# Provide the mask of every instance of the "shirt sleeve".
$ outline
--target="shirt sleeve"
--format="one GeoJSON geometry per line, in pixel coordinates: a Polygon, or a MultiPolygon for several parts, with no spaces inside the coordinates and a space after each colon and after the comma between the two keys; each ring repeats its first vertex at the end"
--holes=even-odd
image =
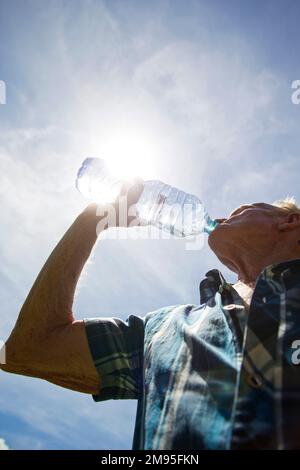
{"type": "Polygon", "coordinates": [[[102,401],[112,399],[138,399],[141,393],[143,384],[144,326],[144,318],[134,315],[129,315],[125,321],[118,318],[104,318],[106,317],[84,319],[88,343],[95,367],[100,377],[100,388],[99,393],[93,396],[94,401],[102,401]]]}

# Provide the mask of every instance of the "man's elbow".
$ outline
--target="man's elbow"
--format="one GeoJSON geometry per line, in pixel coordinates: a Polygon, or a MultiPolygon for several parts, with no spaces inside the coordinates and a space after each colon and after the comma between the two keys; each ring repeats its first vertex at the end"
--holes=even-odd
{"type": "MultiPolygon", "coordinates": [[[[17,373],[21,373],[20,370],[21,354],[18,354],[18,349],[13,343],[10,338],[2,345],[0,353],[0,369],[6,372],[17,373]]],[[[23,362],[24,364],[24,357],[23,362]]]]}
{"type": "Polygon", "coordinates": [[[30,344],[25,345],[23,341],[18,341],[11,335],[1,348],[0,353],[0,369],[6,372],[23,375],[29,375],[34,377],[38,377],[38,369],[36,361],[36,354],[30,344]]]}
{"type": "MultiPolygon", "coordinates": [[[[46,380],[56,385],[79,392],[90,394],[99,394],[100,380],[95,370],[91,376],[87,376],[82,372],[72,370],[72,367],[68,367],[68,362],[62,365],[53,362],[52,353],[48,358],[41,352],[41,348],[29,348],[24,351],[14,341],[9,338],[3,348],[4,349],[0,366],[3,371],[15,374],[37,378],[46,380]]],[[[45,344],[45,350],[50,349],[49,345],[45,344]]]]}

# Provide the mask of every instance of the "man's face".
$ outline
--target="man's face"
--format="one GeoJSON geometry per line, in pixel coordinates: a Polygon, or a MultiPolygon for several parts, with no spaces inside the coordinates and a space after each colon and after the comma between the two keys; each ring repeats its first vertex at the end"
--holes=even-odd
{"type": "Polygon", "coordinates": [[[278,222],[282,214],[280,209],[268,204],[262,203],[255,203],[240,206],[236,209],[225,219],[215,219],[220,223],[210,235],[208,241],[210,247],[215,253],[222,263],[226,265],[232,270],[238,272],[238,267],[235,262],[242,251],[248,250],[250,253],[256,250],[270,249],[276,241],[278,236],[278,222]]]}

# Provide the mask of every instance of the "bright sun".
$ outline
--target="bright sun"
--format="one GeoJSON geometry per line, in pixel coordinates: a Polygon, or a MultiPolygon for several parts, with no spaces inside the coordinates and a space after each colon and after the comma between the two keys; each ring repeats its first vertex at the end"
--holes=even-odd
{"type": "Polygon", "coordinates": [[[91,160],[96,159],[94,163],[88,163],[80,177],[76,183],[77,187],[82,194],[91,200],[105,202],[111,202],[115,200],[119,192],[122,181],[138,176],[145,180],[157,179],[159,161],[161,156],[159,152],[161,148],[160,142],[160,138],[146,129],[142,125],[129,127],[122,126],[122,131],[119,130],[117,124],[115,124],[117,130],[106,134],[100,138],[95,133],[91,140],[90,147],[94,150],[88,156],[91,160]],[[101,166],[101,159],[107,165],[111,180],[105,180],[99,180],[98,173],[102,171],[101,166]],[[116,180],[112,187],[110,181],[116,180]]]}
{"type": "Polygon", "coordinates": [[[101,144],[101,153],[99,157],[104,158],[109,166],[113,174],[123,179],[130,178],[134,176],[139,176],[145,180],[151,178],[153,174],[155,165],[155,161],[157,157],[157,151],[153,142],[149,137],[137,131],[127,130],[123,132],[116,132],[104,142],[101,144]]]}

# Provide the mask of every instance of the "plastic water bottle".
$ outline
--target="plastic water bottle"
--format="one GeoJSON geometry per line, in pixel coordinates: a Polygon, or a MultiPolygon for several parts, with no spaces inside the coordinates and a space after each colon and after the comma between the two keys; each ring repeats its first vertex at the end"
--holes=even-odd
{"type": "MultiPolygon", "coordinates": [[[[167,231],[176,236],[183,237],[193,235],[197,235],[203,232],[211,233],[217,225],[216,221],[210,218],[201,201],[197,196],[189,194],[183,191],[157,180],[144,181],[144,188],[140,197],[135,206],[136,210],[136,215],[143,225],[153,225],[159,228],[167,231]]],[[[122,180],[111,174],[104,160],[96,158],[87,158],[83,163],[77,174],[76,185],[77,189],[86,197],[92,200],[100,202],[114,202],[121,190],[122,180]]]]}
{"type": "Polygon", "coordinates": [[[203,232],[211,233],[218,223],[210,218],[201,201],[197,196],[188,193],[157,180],[152,180],[144,182],[144,189],[136,205],[136,214],[143,224],[150,224],[167,231],[176,236],[183,237],[193,235],[197,235],[203,232]]]}
{"type": "Polygon", "coordinates": [[[77,173],[76,184],[77,189],[81,192],[83,196],[91,200],[106,203],[114,202],[120,193],[122,185],[122,180],[113,175],[104,159],[96,158],[86,158],[83,162],[77,173]]]}

